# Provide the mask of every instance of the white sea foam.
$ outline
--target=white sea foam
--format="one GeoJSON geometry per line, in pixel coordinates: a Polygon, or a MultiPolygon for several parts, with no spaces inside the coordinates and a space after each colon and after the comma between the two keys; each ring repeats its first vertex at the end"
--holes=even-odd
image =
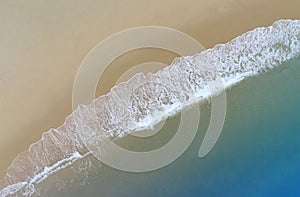
{"type": "Polygon", "coordinates": [[[265,28],[258,28],[242,35],[225,44],[221,44],[193,56],[176,58],[169,67],[163,69],[154,74],[137,74],[129,80],[116,86],[107,94],[95,99],[89,106],[81,106],[66,118],[65,124],[56,129],[52,129],[44,134],[41,140],[31,145],[28,151],[18,155],[9,168],[0,188],[4,188],[0,192],[1,197],[18,193],[24,195],[31,195],[35,190],[34,186],[54,172],[71,164],[85,155],[91,153],[96,156],[102,151],[101,140],[110,137],[115,138],[120,137],[129,132],[142,130],[151,127],[167,117],[176,113],[189,104],[203,100],[216,95],[246,78],[269,70],[287,61],[300,55],[300,20],[281,20],[276,22],[272,26],[265,28]]]}
{"type": "Polygon", "coordinates": [[[79,154],[81,153],[75,152],[70,156],[57,162],[50,166],[45,166],[43,170],[35,175],[30,179],[27,181],[22,182],[18,182],[14,184],[9,185],[2,190],[0,192],[0,196],[4,196],[16,194],[18,192],[24,195],[24,196],[28,196],[32,195],[35,191],[34,184],[40,183],[42,181],[48,177],[49,175],[54,173],[68,166],[79,159],[84,157],[90,153],[87,153],[84,155],[79,154]]]}

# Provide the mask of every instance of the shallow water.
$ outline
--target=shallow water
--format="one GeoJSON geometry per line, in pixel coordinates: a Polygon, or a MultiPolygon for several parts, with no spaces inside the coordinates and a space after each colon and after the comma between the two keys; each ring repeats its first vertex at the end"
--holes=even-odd
{"type": "MultiPolygon", "coordinates": [[[[117,170],[99,163],[90,155],[73,166],[52,175],[42,184],[56,186],[41,194],[51,196],[142,196],[190,196],[296,196],[300,195],[298,184],[300,180],[300,147],[299,143],[300,135],[299,116],[300,108],[299,104],[300,96],[300,59],[289,61],[289,62],[272,71],[247,79],[227,92],[227,110],[226,121],[221,135],[216,145],[206,157],[202,158],[198,157],[199,148],[204,136],[210,113],[210,107],[208,103],[201,104],[201,120],[197,135],[192,144],[184,154],[174,162],[167,166],[158,170],[144,173],[131,173],[117,170]],[[93,165],[88,165],[89,161],[93,165]]],[[[162,130],[155,136],[139,141],[132,137],[126,137],[116,142],[129,149],[142,150],[154,148],[165,143],[173,136],[180,120],[179,115],[169,119],[162,130]]]]}

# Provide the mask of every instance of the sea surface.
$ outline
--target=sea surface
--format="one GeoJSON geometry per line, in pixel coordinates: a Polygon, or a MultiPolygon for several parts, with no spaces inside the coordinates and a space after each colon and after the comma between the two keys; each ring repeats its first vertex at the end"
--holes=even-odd
{"type": "MultiPolygon", "coordinates": [[[[200,104],[201,113],[200,124],[197,134],[193,142],[186,152],[174,162],[163,168],[148,172],[138,173],[126,172],[114,169],[99,162],[90,155],[81,160],[76,162],[74,166],[61,170],[50,176],[44,184],[50,188],[42,195],[55,196],[131,196],[182,196],[225,197],[242,196],[246,197],[273,196],[300,196],[299,184],[300,180],[300,127],[299,122],[300,102],[300,58],[290,61],[269,72],[247,79],[227,91],[227,112],[225,124],[219,140],[213,149],[203,158],[198,158],[198,151],[204,137],[210,117],[210,102],[200,104]],[[86,169],[79,170],[81,166],[86,169]],[[53,185],[52,189],[48,185],[53,185]]],[[[121,139],[116,143],[129,149],[138,150],[143,150],[154,148],[165,143],[172,138],[180,121],[180,114],[174,117],[169,118],[164,127],[159,133],[147,139],[138,140],[129,136],[121,139]]]]}

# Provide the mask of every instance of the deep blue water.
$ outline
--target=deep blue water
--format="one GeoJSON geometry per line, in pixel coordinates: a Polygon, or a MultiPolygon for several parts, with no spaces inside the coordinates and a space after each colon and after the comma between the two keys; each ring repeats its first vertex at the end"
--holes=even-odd
{"type": "MultiPolygon", "coordinates": [[[[132,173],[120,171],[103,165],[97,169],[97,173],[94,178],[82,184],[74,183],[59,192],[48,193],[52,196],[146,196],[174,196],[233,197],[286,196],[300,196],[299,184],[300,180],[300,104],[300,59],[289,62],[272,71],[247,79],[227,92],[227,113],[226,120],[222,134],[213,150],[204,158],[198,158],[198,151],[204,135],[208,120],[210,108],[205,104],[201,105],[201,125],[197,135],[192,144],[180,158],[166,167],[155,171],[144,173],[132,173]]],[[[174,117],[170,123],[176,126],[179,117],[174,117]]],[[[59,172],[55,176],[60,176],[59,172]]]]}

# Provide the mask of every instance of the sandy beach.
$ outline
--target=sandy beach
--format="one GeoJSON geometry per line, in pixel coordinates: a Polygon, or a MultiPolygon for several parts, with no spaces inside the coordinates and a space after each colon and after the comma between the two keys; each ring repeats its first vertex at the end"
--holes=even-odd
{"type": "MultiPolygon", "coordinates": [[[[54,1],[42,2],[34,1],[28,2],[18,1],[14,2],[6,0],[0,3],[0,101],[0,176],[4,175],[8,166],[19,153],[27,150],[30,144],[40,139],[43,132],[63,124],[65,117],[72,112],[72,88],[74,79],[81,62],[88,52],[99,42],[112,34],[128,28],[150,25],[170,27],[186,33],[195,38],[207,48],[212,47],[216,44],[226,42],[241,34],[259,26],[269,26],[277,19],[300,19],[299,4],[299,0],[282,1],[276,0],[251,1],[241,0],[207,0],[195,1],[191,0],[185,1],[132,1],[128,2],[120,1],[54,1]]],[[[171,61],[174,56],[168,53],[163,54],[158,58],[154,58],[158,51],[153,50],[146,50],[139,53],[131,54],[131,58],[116,62],[121,67],[125,60],[127,65],[135,64],[136,58],[141,57],[148,61],[171,61]]],[[[98,95],[107,93],[114,83],[114,79],[108,80],[109,76],[122,74],[115,71],[109,72],[99,85],[98,95]]]]}

